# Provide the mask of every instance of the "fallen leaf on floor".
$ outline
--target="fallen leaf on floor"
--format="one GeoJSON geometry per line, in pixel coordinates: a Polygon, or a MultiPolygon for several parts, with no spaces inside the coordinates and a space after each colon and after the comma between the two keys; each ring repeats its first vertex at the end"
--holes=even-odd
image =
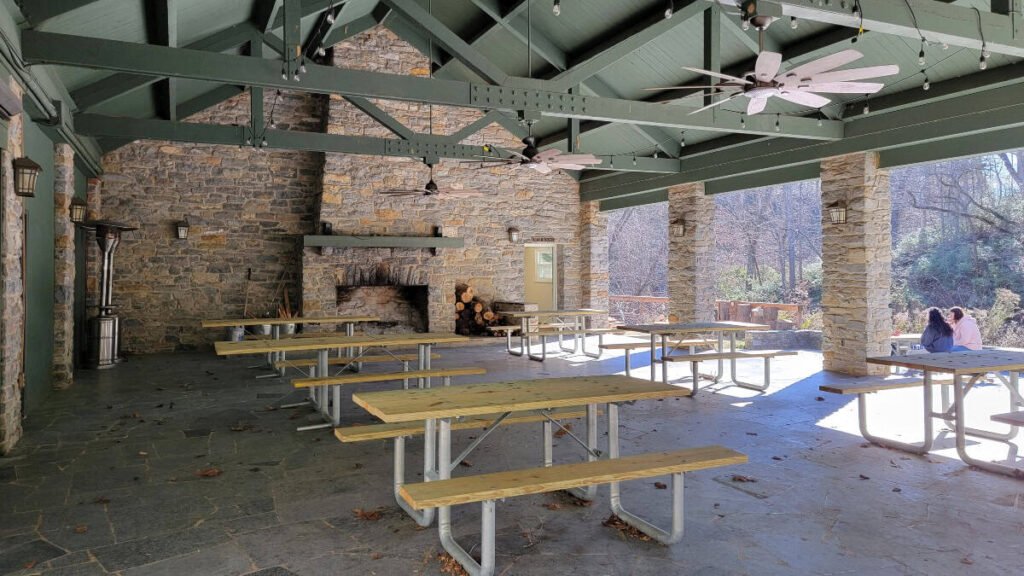
{"type": "Polygon", "coordinates": [[[779,456],[772,456],[772,459],[775,460],[779,461],[783,460],[783,458],[779,456]]]}
{"type": "Polygon", "coordinates": [[[362,466],[362,464],[360,463],[355,463],[353,467],[355,469],[360,469],[362,466]]]}
{"type": "Polygon", "coordinates": [[[214,468],[207,469],[202,469],[197,471],[197,475],[204,477],[214,477],[219,476],[222,472],[221,470],[214,468]]]}
{"type": "Polygon", "coordinates": [[[937,464],[942,462],[942,461],[930,458],[929,458],[926,460],[930,463],[937,464]]]}
{"type": "Polygon", "coordinates": [[[747,476],[738,474],[734,474],[732,477],[732,481],[735,482],[748,483],[752,483],[757,482],[757,479],[747,476]]]}
{"type": "Polygon", "coordinates": [[[442,554],[438,554],[437,558],[440,564],[440,568],[442,573],[454,576],[469,576],[469,573],[453,557],[446,553],[442,554]]]}
{"type": "Polygon", "coordinates": [[[75,527],[75,532],[81,534],[81,533],[85,533],[88,529],[86,525],[79,525],[75,527]]]}
{"type": "Polygon", "coordinates": [[[593,504],[593,500],[588,500],[579,498],[570,494],[569,497],[571,504],[578,507],[588,507],[593,504]]]}
{"type": "Polygon", "coordinates": [[[548,510],[557,510],[565,507],[564,506],[564,505],[556,503],[549,503],[544,505],[548,510]]]}
{"type": "Polygon", "coordinates": [[[30,569],[34,567],[35,566],[37,562],[36,561],[32,561],[24,564],[24,566],[26,569],[30,569]]]}
{"type": "Polygon", "coordinates": [[[139,451],[138,453],[139,455],[144,457],[148,456],[148,452],[144,451],[139,451]]]}
{"type": "Polygon", "coordinates": [[[376,509],[372,510],[364,510],[360,508],[353,509],[355,516],[363,520],[367,520],[374,521],[380,519],[382,511],[386,510],[386,506],[381,506],[376,509]]]}
{"type": "Polygon", "coordinates": [[[554,437],[560,437],[564,436],[567,432],[572,430],[573,428],[571,423],[566,423],[563,428],[561,428],[554,432],[554,437]]]}
{"type": "Polygon", "coordinates": [[[969,565],[973,565],[973,560],[969,557],[965,557],[960,560],[961,564],[969,565]]]}
{"type": "Polygon", "coordinates": [[[250,469],[250,472],[259,472],[262,470],[258,467],[254,467],[250,469]]]}
{"type": "Polygon", "coordinates": [[[231,428],[232,431],[244,431],[248,430],[252,428],[252,425],[248,424],[243,425],[233,426],[231,428]]]}
{"type": "Polygon", "coordinates": [[[299,418],[302,416],[300,412],[293,412],[289,417],[290,420],[294,420],[299,418]]]}
{"type": "Polygon", "coordinates": [[[473,465],[470,461],[466,460],[462,460],[460,463],[460,465],[467,467],[472,467],[473,465]]]}
{"type": "Polygon", "coordinates": [[[375,553],[370,557],[374,560],[378,560],[382,558],[382,555],[379,553],[375,553]]]}
{"type": "Polygon", "coordinates": [[[902,491],[901,488],[897,487],[894,487],[892,490],[892,492],[894,492],[898,493],[902,491]]]}
{"type": "Polygon", "coordinates": [[[821,396],[818,396],[814,399],[817,399],[815,400],[821,402],[825,401],[825,398],[821,396]]]}
{"type": "Polygon", "coordinates": [[[606,519],[602,521],[602,526],[612,527],[624,533],[625,535],[634,537],[644,541],[651,540],[650,536],[629,525],[616,515],[612,514],[606,519]]]}
{"type": "Polygon", "coordinates": [[[92,501],[96,504],[107,504],[111,502],[111,500],[105,497],[99,497],[92,501]]]}
{"type": "Polygon", "coordinates": [[[274,406],[270,405],[263,406],[265,411],[276,411],[278,408],[274,406]]]}
{"type": "Polygon", "coordinates": [[[866,443],[861,443],[860,446],[862,448],[868,448],[872,446],[870,443],[864,442],[866,443]]]}
{"type": "Polygon", "coordinates": [[[746,432],[747,435],[752,436],[758,436],[758,433],[754,432],[746,432]]]}
{"type": "Polygon", "coordinates": [[[860,474],[859,477],[860,479],[865,480],[869,480],[870,478],[869,476],[862,474],[860,474]]]}
{"type": "Polygon", "coordinates": [[[667,485],[665,483],[661,482],[655,482],[654,484],[655,488],[660,489],[667,489],[667,485]]]}

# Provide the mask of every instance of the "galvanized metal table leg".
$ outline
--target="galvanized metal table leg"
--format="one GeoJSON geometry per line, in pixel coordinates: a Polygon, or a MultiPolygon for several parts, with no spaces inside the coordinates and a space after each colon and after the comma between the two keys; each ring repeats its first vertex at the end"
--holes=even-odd
{"type": "MultiPolygon", "coordinates": [[[[653,539],[664,544],[673,544],[680,541],[684,533],[683,514],[683,473],[673,473],[672,478],[672,490],[673,498],[671,531],[666,531],[624,509],[621,502],[620,491],[620,485],[617,481],[610,483],[610,506],[613,513],[626,523],[649,536],[653,539]]],[[[608,406],[608,413],[609,459],[619,458],[618,411],[619,406],[611,402],[608,406]]]]}
{"type": "Polygon", "coordinates": [[[668,379],[668,365],[669,363],[665,360],[668,356],[667,343],[667,338],[662,334],[661,341],[661,354],[662,376],[662,382],[667,384],[669,380],[668,379]]]}
{"type": "MultiPolygon", "coordinates": [[[[396,503],[419,525],[425,527],[432,524],[436,509],[430,508],[421,511],[413,508],[400,496],[400,489],[404,483],[405,467],[405,436],[399,436],[394,439],[394,461],[393,490],[396,503]]],[[[425,422],[424,447],[424,471],[423,478],[426,483],[437,478],[435,451],[436,441],[436,421],[428,418],[425,422]]]]}
{"type": "MultiPolygon", "coordinates": [[[[597,404],[589,404],[587,407],[587,461],[597,461],[599,455],[597,440],[598,429],[597,404]]],[[[596,495],[597,486],[592,485],[584,488],[573,488],[565,491],[583,500],[593,500],[596,495]]]]}
{"type": "MultiPolygon", "coordinates": [[[[354,336],[354,331],[355,325],[351,321],[343,324],[345,334],[348,338],[354,336]]],[[[350,368],[355,372],[359,372],[362,368],[362,362],[356,362],[350,368]]],[[[350,358],[354,357],[355,355],[353,347],[346,347],[346,356],[350,358]]]]}
{"type": "MultiPolygon", "coordinates": [[[[531,352],[531,339],[528,335],[526,340],[527,346],[526,348],[528,357],[532,360],[542,362],[546,360],[546,336],[542,335],[538,335],[538,339],[540,340],[541,348],[541,354],[539,357],[531,352]]],[[[529,319],[526,319],[526,329],[529,330],[529,319]]]]}
{"type": "MultiPolygon", "coordinates": [[[[1024,469],[1014,467],[987,461],[979,460],[968,455],[966,449],[966,440],[967,430],[965,424],[965,407],[964,403],[965,395],[962,375],[955,374],[953,383],[956,440],[957,451],[962,460],[967,464],[986,470],[1018,478],[1024,476],[1024,469]]],[[[1018,372],[1011,372],[1011,382],[1016,388],[1018,372]]]]}
{"type": "Polygon", "coordinates": [[[924,440],[919,444],[912,444],[876,436],[868,432],[867,415],[867,397],[869,393],[858,394],[858,415],[860,432],[865,439],[882,447],[893,448],[917,454],[924,454],[931,450],[934,439],[932,420],[936,415],[932,410],[933,398],[931,381],[932,377],[931,372],[925,372],[924,378],[923,409],[923,416],[924,440]]]}
{"type": "MultiPolygon", "coordinates": [[[[438,526],[440,539],[443,547],[453,558],[461,564],[471,576],[492,576],[494,569],[495,532],[494,521],[494,500],[483,501],[483,512],[481,522],[481,560],[478,564],[470,553],[457,543],[452,532],[451,508],[447,506],[438,508],[438,526]]],[[[440,480],[450,479],[451,442],[450,419],[442,417],[439,421],[437,472],[440,480]]]]}
{"type": "MultiPolygon", "coordinates": [[[[741,387],[758,391],[766,391],[770,385],[770,357],[764,357],[764,379],[762,384],[756,384],[740,381],[737,377],[737,358],[730,358],[731,379],[733,383],[741,387]]],[[[736,332],[730,332],[730,352],[735,354],[736,348],[736,332]]]]}
{"type": "MultiPolygon", "coordinates": [[[[431,365],[431,344],[418,344],[418,370],[429,370],[431,365]]],[[[431,382],[430,378],[419,378],[419,388],[430,388],[431,382]]]]}
{"type": "Polygon", "coordinates": [[[650,370],[651,374],[650,378],[653,383],[657,381],[656,357],[657,335],[652,332],[650,335],[650,370]]]}

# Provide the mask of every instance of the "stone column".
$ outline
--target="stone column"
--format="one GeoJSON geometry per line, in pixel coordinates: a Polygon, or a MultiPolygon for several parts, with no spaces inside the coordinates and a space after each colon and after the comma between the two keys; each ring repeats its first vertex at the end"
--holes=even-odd
{"type": "Polygon", "coordinates": [[[669,188],[669,256],[668,267],[669,315],[680,322],[709,321],[714,320],[714,281],[711,264],[712,253],[714,246],[714,200],[704,194],[704,183],[689,183],[669,188]]]}
{"type": "Polygon", "coordinates": [[[53,384],[55,388],[68,388],[73,382],[74,308],[75,258],[75,227],[70,218],[70,205],[75,192],[74,179],[74,153],[69,144],[59,143],[55,145],[54,164],[54,323],[53,384]]]}
{"type": "MultiPolygon", "coordinates": [[[[581,303],[583,308],[609,309],[609,266],[607,216],[599,211],[599,202],[585,202],[580,204],[581,286],[581,303]]],[[[607,326],[607,316],[596,316],[591,319],[591,327],[600,328],[607,326]]]]}
{"type": "Polygon", "coordinates": [[[877,168],[878,157],[876,153],[859,153],[823,160],[821,168],[823,292],[822,296],[824,369],[859,376],[885,374],[885,367],[866,364],[865,357],[889,354],[888,339],[891,333],[890,286],[891,260],[891,209],[888,171],[877,168]],[[832,224],[827,208],[837,201],[847,205],[847,223],[832,224]]]}
{"type": "MultiPolygon", "coordinates": [[[[2,237],[0,259],[0,275],[3,279],[0,295],[0,388],[0,454],[8,454],[22,436],[21,415],[21,400],[24,387],[23,357],[25,319],[24,294],[24,280],[22,266],[24,224],[23,219],[24,210],[22,198],[15,195],[12,161],[23,154],[23,115],[16,115],[9,120],[7,142],[0,154],[1,173],[0,186],[0,201],[3,205],[0,211],[0,233],[2,237]]],[[[11,78],[9,85],[19,97],[22,93],[20,86],[11,78]]]]}
{"type": "MultiPolygon", "coordinates": [[[[99,298],[99,281],[102,255],[92,233],[84,234],[83,242],[86,242],[86,286],[85,295],[87,304],[98,304],[99,298]]],[[[101,199],[102,181],[98,178],[91,178],[87,181],[86,202],[86,221],[93,221],[101,219],[101,199]]],[[[87,316],[90,314],[87,309],[87,316]]]]}

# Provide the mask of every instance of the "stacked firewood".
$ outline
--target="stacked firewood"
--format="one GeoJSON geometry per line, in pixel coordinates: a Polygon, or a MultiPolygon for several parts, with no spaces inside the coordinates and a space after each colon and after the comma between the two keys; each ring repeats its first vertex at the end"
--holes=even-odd
{"type": "Polygon", "coordinates": [[[455,309],[456,333],[463,335],[493,335],[486,329],[491,326],[498,324],[499,316],[493,312],[489,306],[474,295],[473,287],[464,283],[458,283],[455,289],[456,300],[455,309]]]}

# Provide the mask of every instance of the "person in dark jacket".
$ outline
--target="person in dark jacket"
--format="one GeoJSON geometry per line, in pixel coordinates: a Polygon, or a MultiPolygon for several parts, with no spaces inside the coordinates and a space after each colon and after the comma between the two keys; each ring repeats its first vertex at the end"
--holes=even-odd
{"type": "Polygon", "coordinates": [[[950,352],[953,346],[953,330],[946,321],[940,311],[936,308],[931,308],[928,313],[928,323],[921,337],[921,344],[923,348],[932,353],[943,352],[950,352]]]}

